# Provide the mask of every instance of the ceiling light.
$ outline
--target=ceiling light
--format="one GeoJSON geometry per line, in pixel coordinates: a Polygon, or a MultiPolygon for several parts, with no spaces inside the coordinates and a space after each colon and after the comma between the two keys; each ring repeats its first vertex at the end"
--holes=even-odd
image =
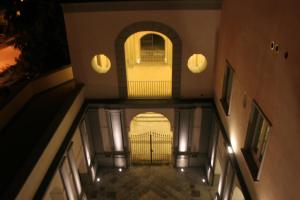
{"type": "Polygon", "coordinates": [[[96,180],[98,182],[100,182],[100,178],[98,176],[96,180]]]}

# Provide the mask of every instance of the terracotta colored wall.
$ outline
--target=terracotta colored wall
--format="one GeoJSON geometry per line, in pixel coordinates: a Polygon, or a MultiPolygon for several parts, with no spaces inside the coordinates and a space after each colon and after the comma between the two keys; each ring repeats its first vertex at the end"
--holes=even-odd
{"type": "Polygon", "coordinates": [[[96,12],[81,12],[65,13],[65,20],[71,59],[74,69],[74,76],[86,85],[87,98],[118,98],[119,93],[118,89],[115,50],[115,42],[117,35],[121,32],[123,28],[135,22],[142,21],[158,21],[172,27],[179,35],[182,41],[182,81],[181,85],[182,95],[185,98],[194,98],[201,97],[201,92],[206,96],[213,97],[213,78],[217,32],[219,26],[220,10],[191,10],[181,11],[172,10],[168,11],[128,11],[96,12]],[[191,73],[188,69],[186,65],[188,59],[192,54],[198,52],[202,53],[208,58],[208,67],[206,71],[197,75],[191,73]],[[110,71],[106,74],[98,74],[94,72],[90,65],[91,58],[97,53],[104,53],[110,58],[112,66],[110,71]]]}
{"type": "Polygon", "coordinates": [[[291,200],[299,198],[300,172],[300,157],[298,153],[300,144],[300,128],[299,124],[300,118],[300,81],[299,77],[300,72],[298,55],[300,51],[300,28],[299,24],[300,14],[300,2],[296,0],[282,1],[260,0],[247,0],[243,1],[233,0],[224,1],[221,19],[221,26],[217,57],[215,88],[215,98],[220,113],[228,131],[248,186],[254,199],[267,199],[278,200],[287,199],[291,200]],[[260,181],[254,183],[240,150],[244,145],[249,117],[253,98],[257,101],[262,110],[270,120],[272,125],[270,140],[267,150],[260,181]],[[225,66],[225,59],[228,59],[236,71],[233,82],[232,99],[229,118],[225,116],[219,101],[221,97],[223,77],[225,66]],[[279,53],[270,50],[269,46],[272,39],[279,44],[279,53]],[[247,107],[243,107],[244,93],[247,97],[247,107]],[[287,50],[289,54],[288,60],[284,58],[284,54],[287,50]]]}

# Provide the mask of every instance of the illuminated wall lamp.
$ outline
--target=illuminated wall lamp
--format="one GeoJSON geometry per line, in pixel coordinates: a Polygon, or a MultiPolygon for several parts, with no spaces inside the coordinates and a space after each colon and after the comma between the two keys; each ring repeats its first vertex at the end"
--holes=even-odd
{"type": "Polygon", "coordinates": [[[231,146],[227,146],[227,151],[229,154],[233,154],[234,152],[232,147],[231,146]]]}

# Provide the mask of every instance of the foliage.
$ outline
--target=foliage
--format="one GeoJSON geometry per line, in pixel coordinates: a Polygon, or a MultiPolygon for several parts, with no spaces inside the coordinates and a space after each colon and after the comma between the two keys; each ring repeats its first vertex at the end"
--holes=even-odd
{"type": "Polygon", "coordinates": [[[12,0],[7,7],[6,18],[8,21],[8,26],[6,32],[7,35],[15,37],[14,45],[22,51],[21,55],[16,63],[25,71],[34,74],[43,73],[69,63],[69,58],[64,23],[62,10],[58,2],[54,0],[12,0]]]}

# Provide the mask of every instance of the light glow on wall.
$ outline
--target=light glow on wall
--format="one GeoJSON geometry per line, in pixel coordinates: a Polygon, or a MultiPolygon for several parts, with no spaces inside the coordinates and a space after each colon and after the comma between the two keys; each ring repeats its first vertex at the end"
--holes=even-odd
{"type": "Polygon", "coordinates": [[[122,129],[120,111],[110,111],[111,120],[113,136],[114,144],[115,151],[123,151],[124,149],[123,144],[122,129]]]}
{"type": "Polygon", "coordinates": [[[180,168],[188,167],[188,157],[185,155],[179,155],[176,160],[176,166],[180,168]]]}
{"type": "Polygon", "coordinates": [[[123,168],[126,167],[126,160],[124,156],[120,155],[115,155],[114,159],[114,163],[115,167],[119,167],[117,168],[121,169],[123,168]]]}
{"type": "Polygon", "coordinates": [[[94,181],[96,177],[96,173],[94,167],[92,166],[90,167],[92,179],[94,181]]]}
{"type": "Polygon", "coordinates": [[[75,158],[73,150],[73,146],[71,146],[67,154],[68,154],[68,156],[70,167],[72,171],[75,184],[75,185],[79,196],[82,193],[82,189],[80,179],[78,172],[78,166],[77,168],[75,158]]]}
{"type": "Polygon", "coordinates": [[[179,152],[187,152],[188,144],[188,124],[189,126],[188,118],[187,114],[189,113],[185,112],[180,116],[180,120],[179,137],[179,152]]]}
{"type": "Polygon", "coordinates": [[[231,146],[233,151],[236,152],[238,148],[236,136],[235,138],[235,135],[231,134],[230,139],[231,146]]]}

